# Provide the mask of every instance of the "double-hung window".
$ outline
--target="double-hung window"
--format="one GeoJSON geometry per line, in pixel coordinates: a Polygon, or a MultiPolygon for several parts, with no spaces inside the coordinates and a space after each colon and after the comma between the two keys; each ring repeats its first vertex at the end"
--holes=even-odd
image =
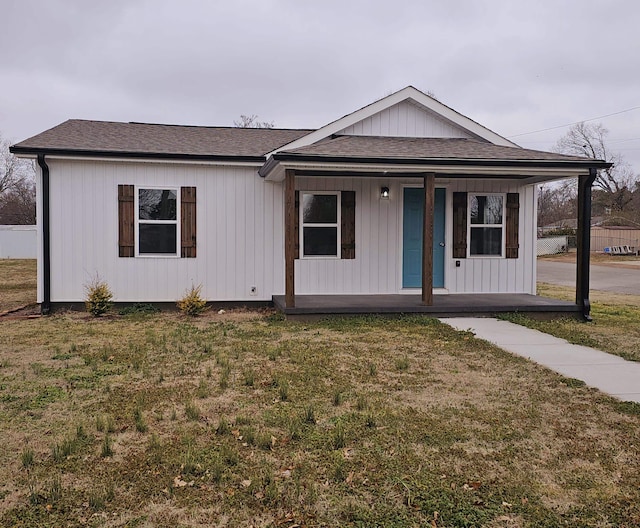
{"type": "Polygon", "coordinates": [[[468,197],[469,225],[469,256],[504,256],[504,194],[473,194],[469,193],[468,197]]]}
{"type": "Polygon", "coordinates": [[[301,215],[301,243],[303,250],[303,257],[332,257],[339,258],[340,240],[340,192],[302,192],[301,215]]]}
{"type": "Polygon", "coordinates": [[[179,216],[179,194],[177,189],[147,188],[138,188],[137,197],[137,254],[145,255],[179,256],[178,248],[180,247],[178,220],[179,216]]]}

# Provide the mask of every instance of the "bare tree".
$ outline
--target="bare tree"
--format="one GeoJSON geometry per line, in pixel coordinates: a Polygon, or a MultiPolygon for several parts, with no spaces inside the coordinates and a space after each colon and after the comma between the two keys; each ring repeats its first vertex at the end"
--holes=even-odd
{"type": "Polygon", "coordinates": [[[594,185],[597,189],[601,189],[608,202],[607,206],[619,211],[623,210],[631,202],[631,190],[634,186],[635,176],[630,166],[620,154],[611,152],[606,145],[606,137],[609,131],[601,124],[587,124],[583,122],[571,127],[565,136],[560,139],[555,146],[555,150],[560,153],[602,160],[612,163],[612,167],[599,170],[594,185]]]}
{"type": "Polygon", "coordinates": [[[234,119],[234,126],[238,128],[252,128],[269,129],[274,128],[274,122],[258,121],[258,116],[254,114],[248,116],[243,114],[241,115],[239,120],[235,121],[234,119]]]}
{"type": "Polygon", "coordinates": [[[35,167],[32,161],[17,158],[9,150],[10,142],[0,136],[0,224],[35,224],[35,167]]]}
{"type": "Polygon", "coordinates": [[[546,226],[557,225],[563,220],[571,219],[576,217],[576,201],[577,189],[573,181],[567,180],[560,183],[552,183],[539,186],[538,201],[538,225],[540,229],[546,226]]]}
{"type": "Polygon", "coordinates": [[[26,179],[19,182],[10,190],[0,197],[0,224],[13,225],[36,225],[35,184],[30,180],[26,179]]]}

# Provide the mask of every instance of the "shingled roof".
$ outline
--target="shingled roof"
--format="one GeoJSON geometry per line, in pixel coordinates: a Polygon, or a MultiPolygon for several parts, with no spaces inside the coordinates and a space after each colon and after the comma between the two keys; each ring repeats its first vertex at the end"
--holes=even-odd
{"type": "Polygon", "coordinates": [[[219,158],[238,158],[247,160],[264,161],[266,154],[307,134],[313,130],[271,129],[164,125],[156,124],[110,122],[83,120],[69,120],[61,124],[13,146],[10,150],[17,154],[30,154],[105,155],[109,156],[214,159],[219,158]]]}
{"type": "Polygon", "coordinates": [[[586,158],[521,148],[496,145],[489,142],[466,138],[421,138],[362,136],[337,136],[330,140],[290,150],[282,150],[273,157],[277,159],[285,159],[319,157],[347,159],[386,159],[390,160],[399,159],[425,160],[442,159],[475,160],[580,161],[593,161],[586,158]]]}

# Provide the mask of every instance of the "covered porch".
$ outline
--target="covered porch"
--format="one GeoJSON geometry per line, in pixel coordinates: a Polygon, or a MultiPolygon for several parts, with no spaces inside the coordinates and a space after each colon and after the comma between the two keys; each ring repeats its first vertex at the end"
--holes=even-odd
{"type": "Polygon", "coordinates": [[[387,295],[296,295],[294,306],[287,306],[285,296],[273,296],[274,307],[288,316],[328,315],[332,314],[347,315],[374,314],[423,314],[435,317],[476,316],[492,316],[509,313],[520,313],[535,317],[582,317],[582,308],[575,303],[527,294],[472,294],[434,295],[430,305],[424,303],[421,295],[405,294],[389,294],[387,295]]]}
{"type": "Polygon", "coordinates": [[[274,295],[273,304],[287,315],[391,313],[420,313],[434,316],[513,313],[589,316],[589,249],[591,186],[603,162],[494,145],[469,140],[428,138],[371,138],[343,136],[310,146],[275,153],[259,171],[262,178],[282,184],[284,221],[284,295],[274,295]],[[573,177],[579,179],[578,234],[578,262],[575,303],[535,296],[535,275],[536,187],[538,183],[573,177]],[[403,266],[407,259],[406,227],[420,225],[418,251],[413,248],[419,271],[415,283],[407,284],[403,266]],[[303,193],[312,200],[323,194],[333,196],[331,221],[309,220],[307,225],[303,193]],[[326,257],[301,249],[306,242],[306,233],[315,229],[332,229],[332,246],[326,257]],[[420,191],[419,219],[409,222],[406,189],[412,186],[420,191]],[[495,211],[477,213],[473,208],[476,203],[497,204],[495,211]],[[444,267],[442,283],[434,283],[434,270],[444,267]],[[445,201],[438,218],[438,187],[445,201]],[[446,226],[434,238],[434,230],[439,221],[446,226]],[[495,234],[495,247],[487,247],[495,234]],[[347,203],[352,207],[335,214],[347,203]],[[442,253],[437,262],[434,257],[436,251],[442,253]]]}

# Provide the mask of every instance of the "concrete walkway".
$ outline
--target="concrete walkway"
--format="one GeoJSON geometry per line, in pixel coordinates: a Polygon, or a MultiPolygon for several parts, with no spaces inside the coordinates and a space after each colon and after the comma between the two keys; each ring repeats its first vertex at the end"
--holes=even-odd
{"type": "Polygon", "coordinates": [[[567,377],[582,380],[588,385],[624,401],[640,402],[640,363],[628,361],[616,356],[584,346],[570,344],[565,340],[512,323],[491,318],[442,318],[441,321],[459,330],[470,330],[478,337],[494,344],[503,349],[541,364],[567,377]]]}

